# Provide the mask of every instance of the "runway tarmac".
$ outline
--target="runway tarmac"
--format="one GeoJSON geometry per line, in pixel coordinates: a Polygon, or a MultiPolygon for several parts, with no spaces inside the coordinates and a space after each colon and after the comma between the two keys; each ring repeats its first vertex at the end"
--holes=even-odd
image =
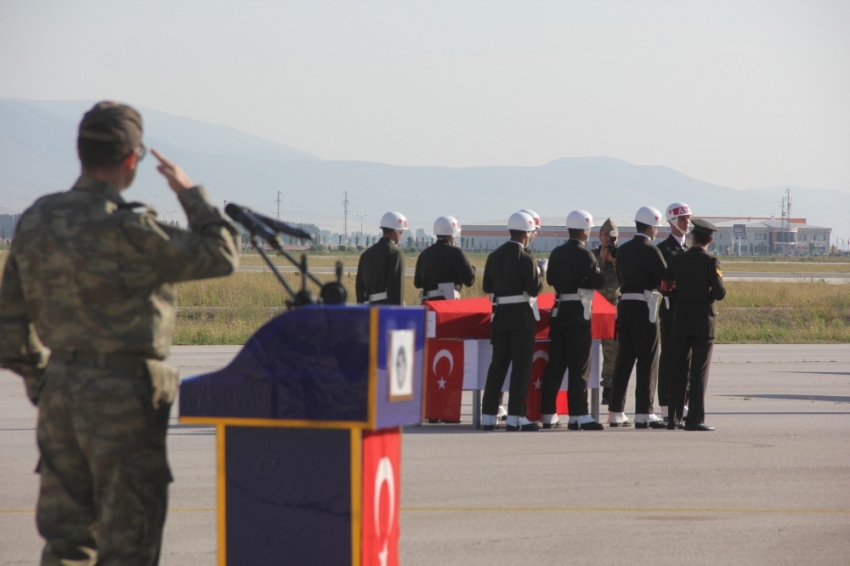
{"type": "MultiPolygon", "coordinates": [[[[407,427],[403,440],[401,565],[412,566],[500,564],[519,565],[569,564],[748,565],[847,564],[850,553],[850,347],[843,345],[725,345],[716,347],[708,390],[706,422],[718,428],[710,433],[657,430],[607,429],[602,432],[543,431],[536,433],[476,432],[468,424],[407,427]]],[[[0,370],[0,564],[37,564],[41,543],[34,525],[33,511],[37,492],[35,430],[36,411],[26,400],[19,377],[0,370]]],[[[174,477],[162,559],[162,565],[215,565],[215,433],[211,428],[179,425],[174,414],[168,442],[174,477]]],[[[185,376],[211,371],[227,363],[239,347],[175,347],[171,358],[185,376]]],[[[463,399],[466,423],[471,413],[471,395],[463,399]]],[[[633,395],[630,390],[627,412],[633,412],[633,395]]]]}
{"type": "MultiPolygon", "coordinates": [[[[820,272],[758,272],[736,271],[724,271],[724,281],[750,281],[755,280],[769,282],[800,281],[798,282],[821,281],[832,284],[841,284],[850,282],[850,273],[820,272]]],[[[249,272],[260,272],[269,271],[268,266],[240,266],[238,271],[249,272]]],[[[334,267],[311,267],[310,271],[317,274],[331,274],[335,272],[334,267]]],[[[280,272],[298,272],[297,268],[293,266],[277,266],[280,272]]],[[[343,267],[344,273],[356,274],[357,267],[343,267]]],[[[415,268],[407,267],[404,275],[414,277],[415,268]]]]}

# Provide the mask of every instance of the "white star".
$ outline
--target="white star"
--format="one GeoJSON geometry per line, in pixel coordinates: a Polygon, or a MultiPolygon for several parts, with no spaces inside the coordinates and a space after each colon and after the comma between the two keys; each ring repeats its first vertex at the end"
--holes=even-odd
{"type": "Polygon", "coordinates": [[[537,390],[541,389],[542,381],[538,377],[537,381],[534,382],[535,389],[537,390]]]}
{"type": "Polygon", "coordinates": [[[445,389],[446,380],[441,377],[441,379],[437,382],[440,389],[445,389]]]}

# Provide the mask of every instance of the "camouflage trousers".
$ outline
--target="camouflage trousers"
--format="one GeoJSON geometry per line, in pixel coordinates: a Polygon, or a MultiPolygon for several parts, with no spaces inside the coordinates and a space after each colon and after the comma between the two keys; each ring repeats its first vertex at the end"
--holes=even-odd
{"type": "Polygon", "coordinates": [[[603,365],[601,373],[600,384],[602,388],[609,388],[611,387],[618,348],[618,340],[602,340],[601,344],[603,356],[603,365]]]}
{"type": "Polygon", "coordinates": [[[166,457],[165,441],[170,406],[152,407],[152,389],[145,365],[140,362],[138,369],[113,369],[56,360],[48,365],[40,398],[37,437],[41,457],[38,468],[41,479],[36,515],[37,526],[45,542],[41,565],[154,565],[158,563],[167,506],[168,485],[172,480],[166,457]]]}

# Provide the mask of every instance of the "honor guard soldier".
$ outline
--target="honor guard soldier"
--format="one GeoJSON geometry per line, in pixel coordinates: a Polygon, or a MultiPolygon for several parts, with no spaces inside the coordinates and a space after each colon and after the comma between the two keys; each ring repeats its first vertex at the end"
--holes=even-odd
{"type": "Polygon", "coordinates": [[[663,420],[654,414],[653,401],[657,378],[658,330],[657,314],[661,295],[658,291],[666,266],[661,253],[652,243],[657,233],[657,227],[662,225],[661,214],[656,208],[645,206],[637,211],[635,218],[637,232],[633,239],[618,248],[617,269],[622,293],[617,312],[618,338],[618,349],[609,408],[609,426],[631,426],[624,413],[625,399],[630,376],[636,361],[635,418],[635,428],[664,428],[663,420]]]}
{"type": "Polygon", "coordinates": [[[430,300],[451,300],[460,298],[462,286],[471,286],[475,280],[475,268],[471,265],[465,252],[456,245],[456,238],[460,236],[461,228],[456,217],[442,216],[435,221],[434,232],[438,241],[422,251],[417,260],[414,277],[414,287],[424,290],[420,295],[421,301],[430,300]]]}
{"type": "Polygon", "coordinates": [[[713,240],[713,234],[718,229],[711,223],[701,219],[693,219],[692,246],[688,251],[672,257],[664,275],[663,290],[676,290],[677,295],[673,329],[674,341],[674,370],[672,374],[668,429],[673,429],[681,423],[686,388],[690,379],[689,410],[684,423],[684,429],[691,431],[711,431],[715,428],[704,424],[705,409],[704,401],[717,322],[717,312],[716,301],[723,299],[726,295],[719,258],[707,253],[706,248],[713,240]]]}
{"type": "Polygon", "coordinates": [[[380,227],[383,231],[383,237],[361,254],[356,278],[356,297],[358,303],[388,305],[403,305],[404,255],[398,244],[408,225],[406,217],[399,212],[387,212],[381,219],[380,227]]]}
{"type": "MultiPolygon", "coordinates": [[[[593,252],[598,261],[600,270],[606,280],[603,286],[599,291],[616,309],[620,295],[620,287],[616,267],[616,261],[618,233],[618,226],[610,217],[602,225],[599,232],[600,247],[594,249],[593,252]]],[[[613,376],[618,346],[617,338],[603,340],[601,344],[603,356],[603,364],[600,383],[602,387],[602,396],[601,403],[607,406],[610,396],[610,389],[613,376]]]]}
{"type": "MultiPolygon", "coordinates": [[[[673,369],[673,315],[676,303],[676,290],[668,292],[662,292],[664,299],[659,312],[660,326],[660,350],[657,389],[661,415],[667,420],[670,385],[670,379],[673,369]]],[[[691,209],[686,203],[677,202],[668,206],[666,210],[666,219],[670,227],[671,234],[657,246],[668,266],[672,257],[687,250],[686,238],[690,229],[691,209]]]]}
{"type": "Polygon", "coordinates": [[[105,101],[88,110],[80,123],[76,147],[83,171],[71,189],[39,198],[20,218],[0,286],[0,365],[23,376],[29,398],[38,410],[37,432],[40,486],[35,522],[45,542],[41,564],[111,564],[155,566],[159,562],[171,475],[166,446],[170,410],[179,382],[177,369],[167,363],[177,311],[174,283],[227,275],[234,271],[240,258],[232,237],[237,233],[223,214],[210,203],[202,186],[194,185],[180,167],[153,150],[159,169],[188,217],[189,231],[158,222],[154,210],[124,199],[144,156],[142,116],[128,105],[105,101]]]}
{"type": "Polygon", "coordinates": [[[587,386],[592,342],[591,327],[591,308],[595,290],[603,286],[606,280],[600,272],[595,255],[585,247],[593,224],[592,216],[587,211],[575,210],[568,215],[566,224],[571,238],[566,243],[555,248],[551,253],[546,281],[555,288],[556,300],[551,316],[549,336],[551,341],[548,364],[543,377],[541,406],[543,429],[560,427],[556,409],[556,398],[566,370],[568,371],[569,430],[603,430],[603,426],[588,415],[587,386]]]}
{"type": "Polygon", "coordinates": [[[493,430],[499,427],[497,414],[501,391],[508,369],[512,365],[507,422],[507,431],[537,431],[539,426],[526,418],[526,401],[532,365],[536,330],[536,321],[540,319],[536,299],[543,286],[533,252],[526,247],[534,227],[534,218],[525,213],[517,212],[510,216],[508,223],[511,239],[491,253],[486,261],[483,282],[483,291],[490,295],[493,303],[493,314],[491,326],[492,359],[487,376],[482,405],[482,429],[493,430]]]}

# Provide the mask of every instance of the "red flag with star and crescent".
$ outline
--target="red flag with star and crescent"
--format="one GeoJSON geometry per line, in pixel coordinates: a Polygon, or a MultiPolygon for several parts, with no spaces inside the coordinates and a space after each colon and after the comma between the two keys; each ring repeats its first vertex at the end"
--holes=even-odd
{"type": "MultiPolygon", "coordinates": [[[[541,400],[543,377],[548,363],[550,342],[546,341],[539,341],[535,343],[530,383],[528,394],[526,401],[527,409],[526,418],[532,421],[539,421],[542,417],[541,409],[542,399],[541,400]]],[[[568,414],[567,391],[559,391],[556,400],[556,409],[559,414],[568,414]]]]}
{"type": "Polygon", "coordinates": [[[425,418],[452,421],[460,421],[464,365],[464,342],[460,340],[429,340],[427,365],[425,418]]]}

